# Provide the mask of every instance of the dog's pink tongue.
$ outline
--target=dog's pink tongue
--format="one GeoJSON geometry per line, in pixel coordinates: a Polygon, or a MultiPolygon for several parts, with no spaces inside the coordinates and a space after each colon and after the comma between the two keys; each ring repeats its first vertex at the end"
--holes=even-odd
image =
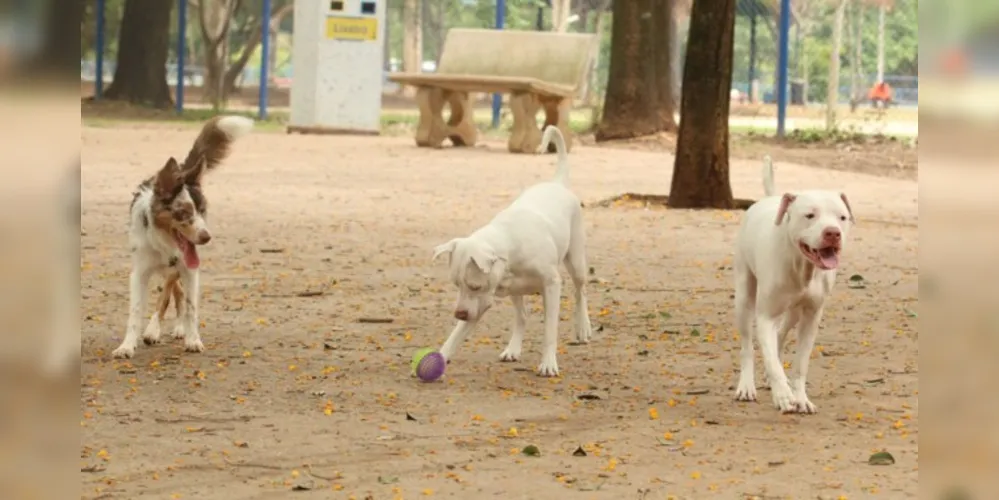
{"type": "Polygon", "coordinates": [[[838,253],[834,252],[827,252],[819,251],[819,257],[825,269],[831,270],[837,268],[839,263],[838,253]]]}
{"type": "Polygon", "coordinates": [[[190,269],[198,269],[200,265],[200,260],[195,245],[188,243],[183,245],[181,249],[184,257],[185,265],[190,269]]]}

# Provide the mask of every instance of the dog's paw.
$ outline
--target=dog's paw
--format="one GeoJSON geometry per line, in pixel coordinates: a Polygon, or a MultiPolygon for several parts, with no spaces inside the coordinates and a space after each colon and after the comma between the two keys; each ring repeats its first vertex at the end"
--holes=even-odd
{"type": "Polygon", "coordinates": [[[135,348],[131,346],[125,346],[123,345],[112,351],[112,357],[119,359],[129,359],[134,356],[135,348]]]}
{"type": "Polygon", "coordinates": [[[735,392],[735,400],[740,401],[753,402],[757,401],[757,392],[754,380],[749,379],[747,380],[740,380],[735,392]]]}
{"type": "Polygon", "coordinates": [[[174,339],[184,339],[186,336],[183,326],[179,321],[174,327],[172,335],[174,339]]]}
{"type": "Polygon", "coordinates": [[[147,345],[153,345],[159,343],[161,334],[161,330],[159,322],[155,319],[150,321],[142,335],[143,342],[147,345]]]}
{"type": "Polygon", "coordinates": [[[577,327],[576,338],[579,343],[584,344],[588,344],[592,337],[592,328],[590,323],[587,318],[581,325],[577,327]]]}
{"type": "Polygon", "coordinates": [[[538,375],[545,377],[555,377],[559,376],[559,369],[555,355],[544,355],[542,361],[538,368],[538,375]]]}
{"type": "Polygon", "coordinates": [[[521,359],[522,346],[517,343],[511,342],[500,355],[500,360],[503,362],[515,362],[521,359]]]}
{"type": "Polygon", "coordinates": [[[792,390],[787,383],[781,384],[777,384],[771,383],[771,392],[774,406],[783,413],[793,413],[797,412],[797,403],[792,390]]]}
{"type": "Polygon", "coordinates": [[[795,395],[793,406],[794,406],[794,410],[790,413],[809,414],[813,414],[817,413],[817,408],[804,393],[799,393],[795,395]]]}
{"type": "Polygon", "coordinates": [[[194,340],[189,340],[185,341],[185,351],[195,353],[200,353],[204,351],[205,347],[200,339],[196,339],[194,340]]]}

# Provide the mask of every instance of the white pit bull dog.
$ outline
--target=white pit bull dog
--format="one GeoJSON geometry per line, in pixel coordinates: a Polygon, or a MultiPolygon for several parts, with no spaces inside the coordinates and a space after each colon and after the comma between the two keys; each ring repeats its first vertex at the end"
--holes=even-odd
{"type": "Polygon", "coordinates": [[[440,350],[446,360],[451,360],[457,349],[498,297],[510,296],[514,306],[515,316],[510,342],[500,356],[501,361],[516,361],[520,359],[527,316],[522,296],[540,293],[543,297],[545,314],[542,356],[538,371],[541,376],[557,376],[559,372],[556,356],[562,281],[559,272],[559,264],[564,263],[572,279],[575,290],[574,320],[577,340],[587,344],[591,335],[591,325],[588,317],[585,284],[587,268],[585,253],[585,231],[580,201],[568,187],[569,169],[564,138],[556,127],[550,126],[545,129],[539,152],[545,151],[554,138],[558,155],[558,168],[554,180],[540,183],[528,188],[507,208],[496,215],[490,223],[464,238],[456,238],[435,248],[433,260],[443,255],[449,256],[450,279],[459,289],[453,317],[459,321],[440,350]]]}
{"type": "Polygon", "coordinates": [[[734,261],[736,325],[741,338],[740,375],[735,397],[741,401],[756,401],[752,322],[755,315],[757,338],[775,406],[783,412],[814,413],[816,408],[806,395],[806,380],[809,362],[826,298],[833,288],[841,250],[854,219],[847,197],[839,192],[812,190],[775,196],[772,163],[767,156],[763,170],[764,189],[767,197],[758,201],[746,212],[738,236],[734,261]],[[798,373],[792,384],[785,374],[780,356],[796,325],[798,329],[797,357],[793,363],[798,373]]]}

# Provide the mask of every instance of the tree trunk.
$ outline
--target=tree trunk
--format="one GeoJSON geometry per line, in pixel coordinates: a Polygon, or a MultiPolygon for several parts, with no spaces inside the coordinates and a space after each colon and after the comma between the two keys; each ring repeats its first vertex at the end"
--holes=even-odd
{"type": "Polygon", "coordinates": [[[566,32],[568,29],[568,19],[571,12],[571,0],[552,0],[552,31],[557,32],[566,32]]]}
{"type": "Polygon", "coordinates": [[[849,0],[839,0],[835,10],[831,45],[830,62],[827,86],[826,113],[826,130],[831,131],[837,129],[837,113],[839,92],[841,56],[842,36],[845,12],[846,6],[849,0]]]}
{"type": "Polygon", "coordinates": [[[681,24],[681,14],[686,17],[687,13],[681,6],[681,2],[672,0],[672,5],[670,23],[670,78],[672,94],[671,98],[674,110],[678,109],[682,91],[681,86],[684,61],[684,38],[681,34],[680,30],[681,24]]]}
{"type": "Polygon", "coordinates": [[[864,5],[858,2],[854,7],[853,26],[853,40],[854,44],[853,59],[851,65],[852,72],[851,95],[850,102],[851,112],[855,112],[860,102],[866,85],[863,76],[863,31],[862,26],[864,9],[864,5]]]}
{"type": "Polygon", "coordinates": [[[675,162],[668,204],[673,208],[706,208],[733,209],[734,204],[729,175],[729,108],[733,61],[733,48],[736,11],[736,0],[720,0],[712,2],[693,1],[682,87],[688,90],[681,93],[681,117],[675,162]]]}
{"type": "MultiPolygon", "coordinates": [[[[593,102],[599,98],[600,85],[599,76],[599,70],[601,62],[601,42],[595,43],[594,52],[591,59],[592,63],[589,69],[587,91],[585,95],[585,104],[594,106],[594,113],[592,124],[597,125],[598,116],[597,105],[593,102]]],[[[606,11],[609,6],[610,0],[604,0],[593,13],[594,21],[594,32],[599,40],[602,40],[602,34],[606,31],[607,17],[606,11]]]]}
{"type": "Polygon", "coordinates": [[[653,21],[654,6],[659,0],[614,1],[612,20],[612,36],[609,74],[602,119],[594,137],[597,142],[620,139],[626,139],[653,134],[662,129],[657,104],[659,92],[656,87],[657,83],[652,31],[657,23],[653,21]]]}
{"type": "Polygon", "coordinates": [[[160,108],[169,108],[172,104],[172,99],[167,81],[166,70],[169,47],[169,37],[171,14],[174,2],[139,0],[126,0],[118,43],[118,56],[114,79],[103,97],[112,100],[120,100],[160,108]]]}
{"type": "Polygon", "coordinates": [[[883,1],[879,7],[879,13],[877,41],[877,72],[876,83],[884,82],[885,72],[885,26],[886,14],[887,6],[883,1]]]}
{"type": "Polygon", "coordinates": [[[653,76],[658,93],[656,101],[656,110],[659,120],[659,127],[661,131],[675,132],[678,128],[675,115],[676,108],[672,77],[672,53],[674,0],[660,0],[654,3],[652,38],[655,71],[653,76]]]}
{"type": "MultiPolygon", "coordinates": [[[[251,30],[250,36],[244,44],[239,56],[225,71],[224,82],[222,86],[223,90],[221,96],[223,101],[236,90],[237,81],[262,40],[262,25],[257,21],[251,30]]],[[[269,31],[275,35],[271,40],[277,40],[276,34],[284,17],[293,11],[293,2],[289,2],[273,12],[269,20],[269,31]]],[[[276,61],[277,43],[272,43],[270,49],[271,60],[276,61]]],[[[274,78],[273,71],[269,75],[274,78]]]]}
{"type": "MultiPolygon", "coordinates": [[[[407,73],[420,73],[422,69],[422,25],[420,0],[405,0],[403,11],[403,70],[407,73]]],[[[415,95],[415,89],[408,86],[400,86],[400,90],[406,95],[411,96],[415,95]]]]}
{"type": "Polygon", "coordinates": [[[214,108],[219,109],[224,104],[226,92],[226,65],[227,67],[229,29],[232,16],[238,4],[238,0],[201,0],[198,4],[198,15],[200,23],[204,54],[203,66],[205,70],[203,88],[204,100],[212,104],[214,108]]]}
{"type": "Polygon", "coordinates": [[[76,34],[80,32],[80,27],[84,13],[84,3],[80,1],[71,1],[66,3],[58,2],[49,2],[43,37],[44,35],[42,50],[30,64],[30,69],[61,80],[77,78],[80,58],[83,52],[76,34]]]}

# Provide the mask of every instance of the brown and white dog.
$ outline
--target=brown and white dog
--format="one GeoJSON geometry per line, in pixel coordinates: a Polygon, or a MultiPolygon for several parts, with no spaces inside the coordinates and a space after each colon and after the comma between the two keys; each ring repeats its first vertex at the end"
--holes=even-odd
{"type": "Polygon", "coordinates": [[[207,201],[202,191],[201,181],[205,172],[216,168],[228,156],[231,143],[251,130],[254,122],[248,118],[235,116],[214,117],[205,124],[183,163],[171,157],[157,174],[141,183],[134,195],[130,209],[129,235],[133,262],[130,277],[130,296],[129,315],[125,336],[121,344],[112,354],[117,358],[130,358],[134,355],[147,302],[149,281],[153,274],[160,273],[166,278],[158,306],[142,336],[144,342],[151,345],[160,341],[161,323],[172,296],[175,302],[178,321],[174,331],[174,338],[183,338],[187,352],[202,352],[204,347],[198,331],[199,265],[198,247],[212,240],[206,221],[207,201]]]}

